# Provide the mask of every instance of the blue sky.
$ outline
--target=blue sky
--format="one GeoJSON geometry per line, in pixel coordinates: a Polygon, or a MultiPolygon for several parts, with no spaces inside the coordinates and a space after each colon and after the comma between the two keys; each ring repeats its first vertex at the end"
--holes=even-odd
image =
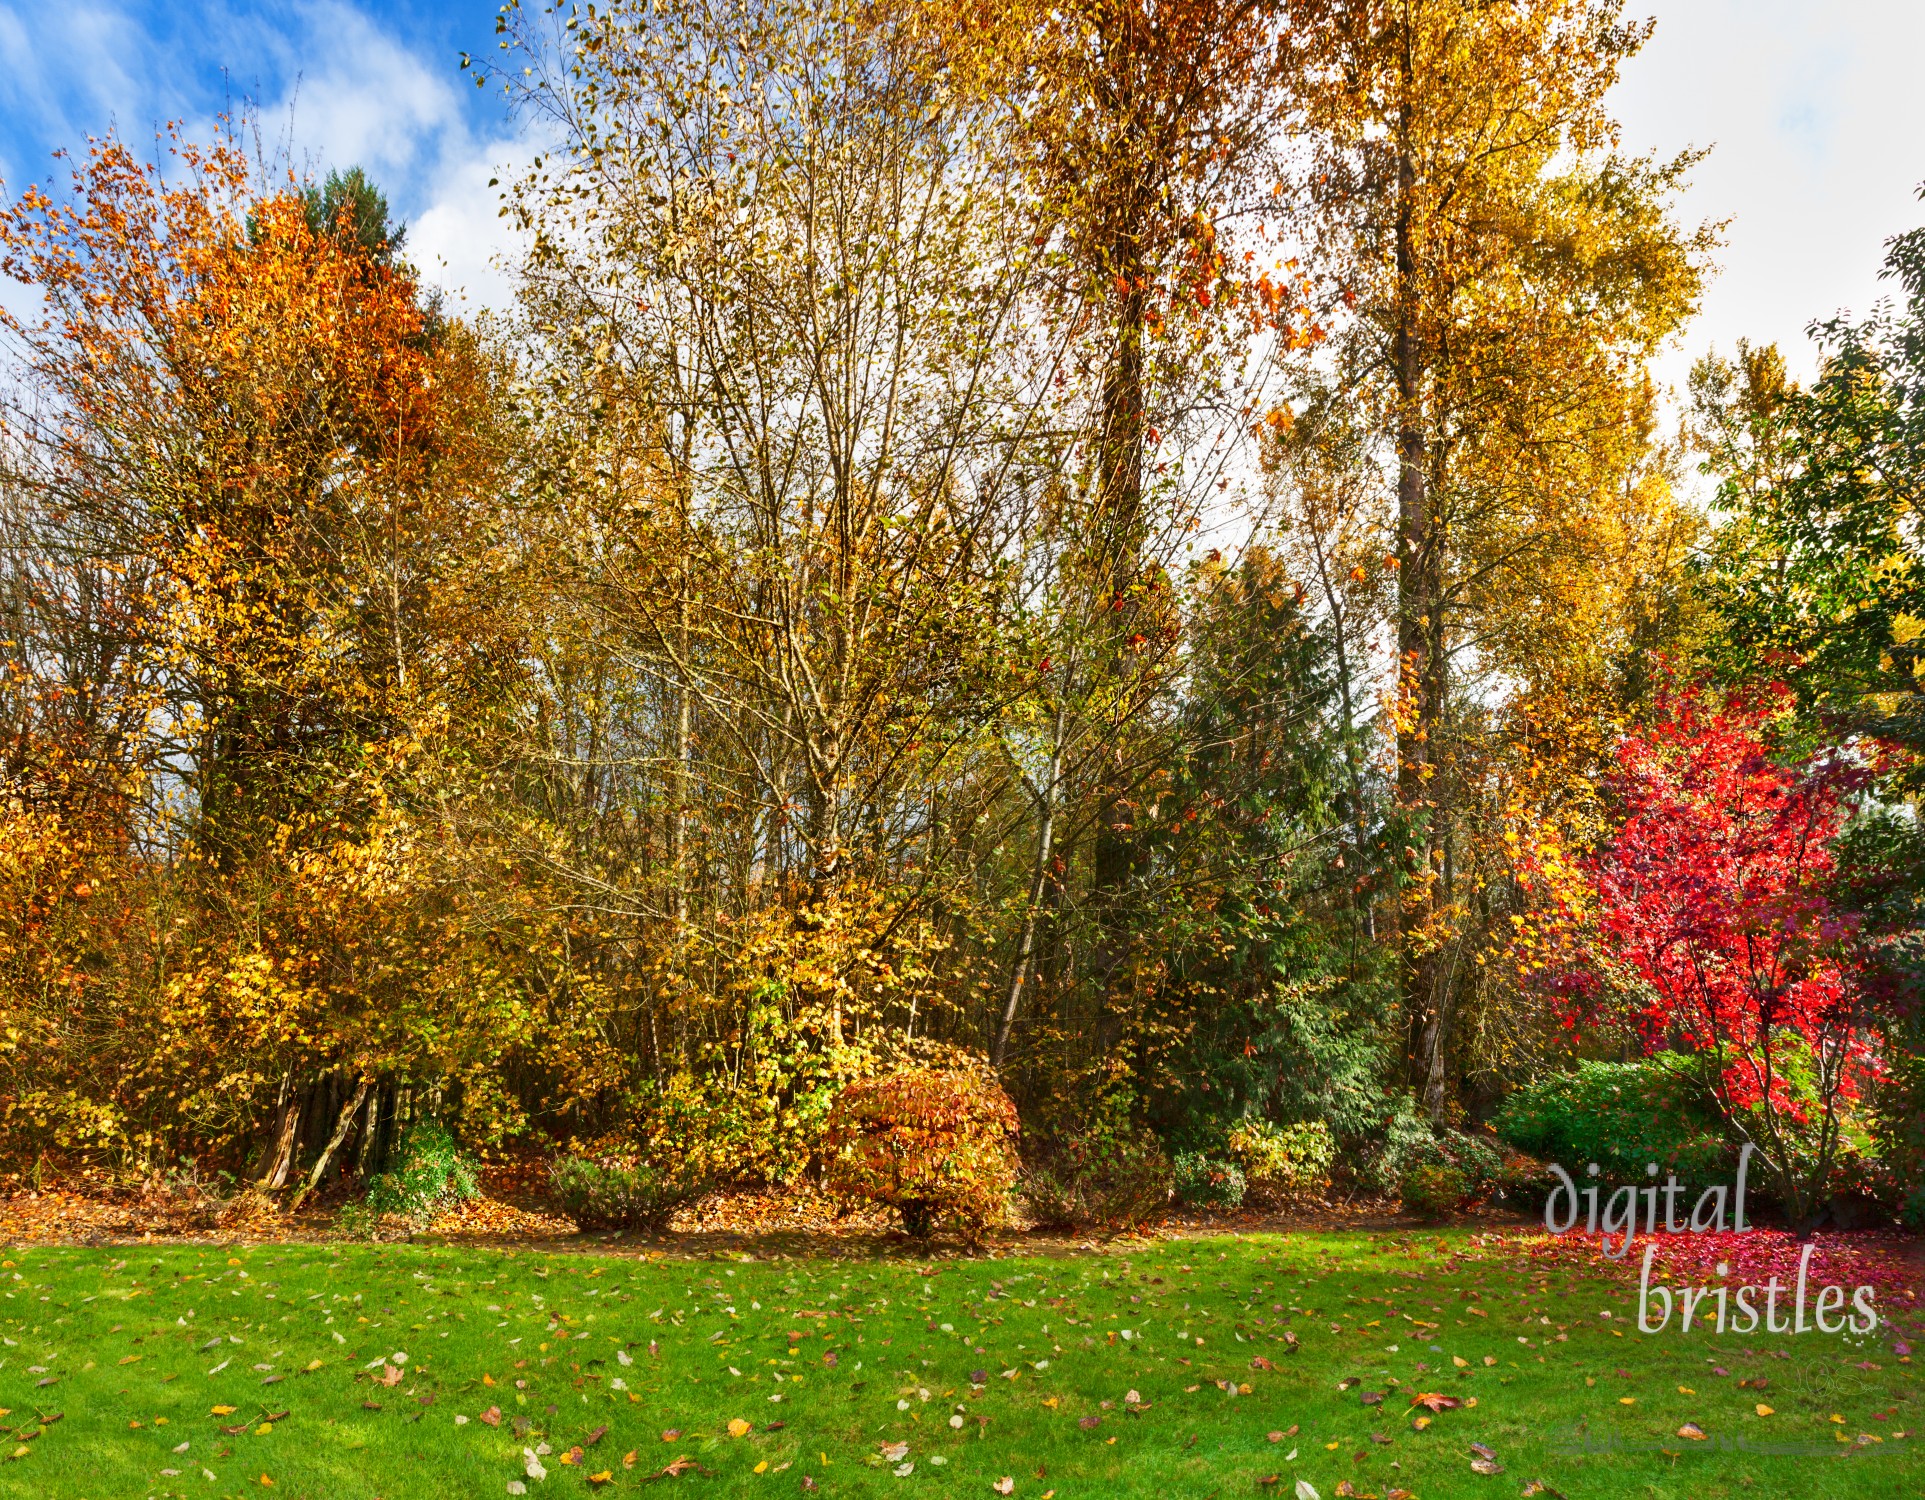
{"type": "MultiPolygon", "coordinates": [[[[48,152],[116,124],[127,137],[149,138],[156,122],[178,117],[199,133],[235,97],[256,100],[269,131],[289,137],[298,162],[369,167],[411,224],[410,249],[429,275],[482,301],[500,298],[507,283],[489,263],[505,247],[487,180],[498,165],[526,156],[494,92],[476,90],[456,68],[461,51],[493,58],[495,8],[484,0],[406,0],[378,5],[332,0],[187,5],[118,0],[0,0],[0,176],[9,192],[49,176],[48,152]]],[[[1659,22],[1652,44],[1630,67],[1615,99],[1628,147],[1673,152],[1689,145],[1713,145],[1683,208],[1690,218],[1733,221],[1703,315],[1663,371],[1680,379],[1691,357],[1712,344],[1727,349],[1740,334],[1781,341],[1803,366],[1804,325],[1843,306],[1862,310],[1880,291],[1876,273],[1883,238],[1925,220],[1913,191],[1925,177],[1925,130],[1919,127],[1916,61],[1925,54],[1925,4],[1907,0],[1645,0],[1659,22]]]]}
{"type": "Polygon", "coordinates": [[[215,117],[242,99],[256,104],[268,143],[287,142],[296,164],[316,168],[362,164],[372,173],[410,226],[410,251],[432,277],[484,300],[500,297],[506,284],[489,262],[503,244],[488,180],[497,165],[523,155],[495,90],[479,90],[457,69],[461,52],[495,58],[495,7],[484,0],[358,4],[348,0],[210,0],[204,4],[141,3],[129,0],[0,0],[0,174],[9,195],[30,182],[46,182],[55,169],[48,154],[57,146],[76,148],[114,126],[129,140],[151,141],[157,123],[176,118],[204,139],[215,117]]]}

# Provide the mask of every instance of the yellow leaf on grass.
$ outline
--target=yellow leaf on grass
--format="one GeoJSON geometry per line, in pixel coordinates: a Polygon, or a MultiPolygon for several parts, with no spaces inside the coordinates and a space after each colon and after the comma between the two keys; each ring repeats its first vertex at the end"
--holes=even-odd
{"type": "Polygon", "coordinates": [[[1769,1406],[1759,1402],[1755,1407],[1756,1414],[1761,1417],[1766,1417],[1774,1414],[1774,1409],[1769,1406]]]}
{"type": "Polygon", "coordinates": [[[605,1470],[588,1476],[589,1482],[600,1485],[612,1481],[612,1470],[605,1470]]]}
{"type": "Polygon", "coordinates": [[[740,1418],[733,1418],[727,1425],[727,1430],[730,1436],[739,1438],[750,1432],[751,1424],[740,1418]]]}
{"type": "Polygon", "coordinates": [[[211,1414],[221,1416],[232,1414],[237,1409],[229,1405],[216,1405],[211,1408],[211,1414]]]}
{"type": "Polygon", "coordinates": [[[767,1471],[769,1466],[768,1461],[765,1459],[758,1462],[752,1471],[757,1474],[761,1474],[767,1471]]]}
{"type": "Polygon", "coordinates": [[[1453,1365],[1458,1368],[1467,1368],[1470,1362],[1459,1356],[1453,1356],[1452,1361],[1453,1365]]]}
{"type": "Polygon", "coordinates": [[[255,1430],[256,1435],[269,1435],[273,1430],[273,1424],[270,1422],[262,1422],[255,1430]]]}

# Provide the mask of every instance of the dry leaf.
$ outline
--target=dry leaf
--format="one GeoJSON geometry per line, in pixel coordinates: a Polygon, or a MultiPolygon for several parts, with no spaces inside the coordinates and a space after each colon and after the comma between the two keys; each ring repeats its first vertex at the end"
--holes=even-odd
{"type": "Polygon", "coordinates": [[[752,1424],[738,1417],[730,1420],[727,1425],[728,1434],[732,1437],[739,1438],[749,1433],[752,1429],[752,1424]]]}
{"type": "Polygon", "coordinates": [[[1686,1422],[1677,1431],[1677,1436],[1694,1441],[1707,1441],[1707,1435],[1697,1424],[1686,1422]]]}

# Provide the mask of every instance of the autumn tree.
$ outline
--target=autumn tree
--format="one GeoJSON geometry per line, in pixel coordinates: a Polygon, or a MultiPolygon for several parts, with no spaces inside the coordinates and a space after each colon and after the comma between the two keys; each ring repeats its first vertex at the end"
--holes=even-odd
{"type": "Polygon", "coordinates": [[[1720,703],[1704,695],[1666,691],[1651,725],[1622,740],[1613,790],[1623,821],[1588,861],[1582,909],[1572,913],[1586,964],[1559,977],[1579,1014],[1596,1008],[1633,1029],[1647,1049],[1680,1048],[1701,1061],[1704,1086],[1735,1135],[1756,1145],[1794,1224],[1808,1224],[1824,1202],[1846,1138],[1850,1105],[1878,1070],[1868,993],[1860,982],[1856,919],[1834,902],[1835,849],[1861,776],[1828,756],[1786,765],[1775,758],[1764,733],[1783,696],[1720,703]]]}
{"type": "Polygon", "coordinates": [[[79,670],[93,687],[68,701],[88,716],[83,751],[123,801],[121,887],[138,884],[142,905],[94,924],[95,957],[74,970],[61,1025],[123,1060],[117,1072],[82,1080],[127,1146],[152,1153],[179,1133],[252,1144],[264,1181],[286,1185],[299,1158],[366,1103],[371,1086],[404,1087],[435,975],[449,952],[411,903],[419,889],[395,797],[411,751],[456,682],[473,688],[472,661],[449,649],[462,596],[451,575],[487,460],[485,367],[471,339],[432,319],[364,180],[350,193],[266,181],[232,139],[205,150],[165,138],[166,173],[111,137],[75,166],[63,198],[31,188],[0,217],[6,272],[39,290],[42,311],[6,321],[24,390],[9,416],[8,512],[37,529],[47,578],[22,667],[43,700],[67,698],[60,679],[79,670]],[[250,1135],[266,1110],[277,1117],[268,1143],[250,1135]],[[370,958],[410,924],[415,939],[370,958]]]}
{"type": "Polygon", "coordinates": [[[1604,94],[1648,30],[1622,21],[1617,0],[1526,7],[1447,0],[1391,0],[1362,6],[1303,7],[1298,32],[1320,40],[1302,51],[1312,155],[1304,233],[1334,298],[1350,312],[1339,333],[1348,390],[1382,444],[1395,581],[1397,859],[1410,1080],[1434,1120],[1446,1111],[1453,965],[1442,957],[1457,928],[1459,772],[1453,757],[1452,697],[1485,674],[1526,672],[1554,658],[1532,631],[1597,578],[1607,549],[1591,518],[1664,504],[1663,465],[1649,462],[1652,404],[1640,367],[1694,306],[1706,234],[1680,234],[1667,207],[1691,158],[1662,163],[1618,156],[1604,94]]]}

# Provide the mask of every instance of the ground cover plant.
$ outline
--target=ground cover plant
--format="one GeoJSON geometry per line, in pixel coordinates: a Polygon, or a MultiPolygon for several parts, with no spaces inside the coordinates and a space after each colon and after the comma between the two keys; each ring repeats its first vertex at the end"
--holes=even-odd
{"type": "Polygon", "coordinates": [[[137,1246],[15,1249],[1,1263],[0,1398],[11,1434],[0,1470],[2,1496],[461,1496],[607,1493],[1111,1496],[1264,1494],[1467,1496],[1901,1496],[1925,1489],[1916,1438],[1918,1376],[1896,1339],[1639,1337],[1634,1283],[1565,1241],[1455,1230],[1226,1236],[1067,1256],[952,1259],[685,1257],[400,1245],[137,1246]]]}

